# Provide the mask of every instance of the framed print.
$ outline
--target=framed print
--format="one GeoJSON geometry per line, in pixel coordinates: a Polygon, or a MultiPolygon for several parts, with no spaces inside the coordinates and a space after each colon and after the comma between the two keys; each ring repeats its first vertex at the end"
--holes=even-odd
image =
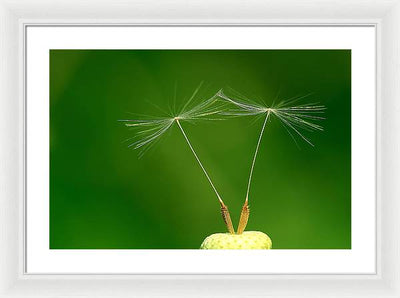
{"type": "MultiPolygon", "coordinates": [[[[155,16],[138,22],[134,3],[106,8],[104,4],[87,3],[93,10],[92,20],[74,21],[70,17],[86,15],[77,6],[59,1],[65,12],[63,21],[56,7],[43,3],[1,4],[3,46],[1,50],[2,68],[2,157],[5,161],[2,180],[6,186],[2,191],[2,224],[0,292],[6,297],[39,295],[68,296],[193,296],[344,296],[399,297],[397,215],[399,209],[397,184],[398,164],[396,153],[399,126],[396,116],[397,106],[399,5],[397,1],[380,4],[343,3],[335,6],[344,20],[331,20],[323,11],[332,9],[329,3],[309,3],[301,9],[294,2],[291,8],[272,3],[273,10],[259,21],[257,11],[266,11],[262,3],[255,3],[246,21],[222,16],[218,21],[201,18],[203,7],[186,15],[181,11],[167,22],[155,16]],[[40,18],[39,9],[54,15],[52,20],[40,18]],[[295,21],[289,12],[294,10],[304,21],[295,21]],[[128,21],[122,17],[129,7],[133,12],[128,21]],[[111,21],[102,19],[106,11],[114,15],[111,21]],[[287,21],[273,21],[279,15],[287,21]],[[355,9],[348,15],[348,4],[355,9]]],[[[221,3],[217,2],[206,11],[219,12],[221,3]]],[[[231,10],[238,13],[240,8],[234,3],[231,10]]],[[[177,0],[171,7],[181,7],[177,0]]]]}

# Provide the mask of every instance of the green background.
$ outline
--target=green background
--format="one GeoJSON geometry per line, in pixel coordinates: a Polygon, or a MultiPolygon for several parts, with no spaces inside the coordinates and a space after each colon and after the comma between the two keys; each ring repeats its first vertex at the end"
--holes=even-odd
{"type": "MultiPolygon", "coordinates": [[[[222,88],[232,88],[252,99],[262,99],[270,104],[277,95],[282,99],[312,93],[300,103],[318,102],[326,106],[324,132],[304,133],[314,142],[315,148],[298,139],[298,148],[277,119],[272,119],[266,129],[255,168],[250,198],[251,213],[247,230],[262,230],[272,238],[274,249],[322,249],[351,248],[351,52],[346,50],[83,50],[50,50],[50,248],[55,249],[183,249],[197,249],[205,237],[213,233],[225,231],[216,197],[176,125],[142,159],[124,141],[133,135],[118,119],[136,118],[129,113],[164,116],[153,104],[166,111],[174,104],[175,92],[177,106],[188,99],[200,82],[205,81],[198,98],[207,98],[222,88]]],[[[261,118],[254,123],[254,117],[243,117],[223,121],[182,124],[230,211],[236,227],[244,199],[250,164],[262,122],[261,118]]]]}

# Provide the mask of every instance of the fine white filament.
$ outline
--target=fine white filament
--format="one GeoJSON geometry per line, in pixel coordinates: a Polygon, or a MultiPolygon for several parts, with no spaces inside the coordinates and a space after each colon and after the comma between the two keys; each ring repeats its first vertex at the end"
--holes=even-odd
{"type": "Polygon", "coordinates": [[[176,122],[180,129],[186,141],[195,157],[200,166],[204,173],[206,177],[213,189],[219,201],[222,202],[222,200],[217,190],[208,174],[199,158],[187,136],[184,130],[179,121],[179,119],[176,119],[176,122]]]}

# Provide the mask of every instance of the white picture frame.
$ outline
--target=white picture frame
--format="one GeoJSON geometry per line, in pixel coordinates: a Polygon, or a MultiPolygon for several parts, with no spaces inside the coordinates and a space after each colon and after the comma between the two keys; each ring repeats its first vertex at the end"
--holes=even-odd
{"type": "Polygon", "coordinates": [[[1,1],[0,6],[1,27],[0,61],[1,135],[1,176],[0,256],[0,292],[4,297],[19,296],[23,297],[36,296],[70,297],[77,296],[129,296],[150,297],[154,296],[197,297],[289,296],[298,297],[322,296],[347,297],[365,296],[376,297],[400,297],[400,243],[397,235],[399,230],[400,190],[396,182],[400,169],[398,156],[400,145],[400,123],[397,119],[400,75],[400,1],[390,1],[379,3],[372,1],[361,3],[357,1],[277,1],[273,2],[251,1],[245,7],[238,1],[223,1],[191,3],[176,0],[165,3],[127,3],[107,1],[98,2],[60,1],[56,4],[49,1],[24,1],[1,1]],[[337,26],[346,25],[375,25],[377,29],[377,179],[377,273],[365,275],[117,275],[25,275],[23,266],[24,252],[24,152],[25,148],[24,129],[24,30],[28,24],[57,25],[111,25],[116,23],[135,25],[243,25],[247,24],[296,26],[313,25],[337,26]]]}

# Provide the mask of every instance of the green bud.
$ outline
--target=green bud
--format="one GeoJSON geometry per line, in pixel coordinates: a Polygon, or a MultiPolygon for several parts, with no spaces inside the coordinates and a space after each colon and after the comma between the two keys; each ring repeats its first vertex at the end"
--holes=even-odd
{"type": "Polygon", "coordinates": [[[200,249],[271,249],[272,245],[272,241],[267,234],[257,231],[248,231],[241,234],[219,233],[213,234],[209,236],[205,239],[201,245],[200,249]]]}

